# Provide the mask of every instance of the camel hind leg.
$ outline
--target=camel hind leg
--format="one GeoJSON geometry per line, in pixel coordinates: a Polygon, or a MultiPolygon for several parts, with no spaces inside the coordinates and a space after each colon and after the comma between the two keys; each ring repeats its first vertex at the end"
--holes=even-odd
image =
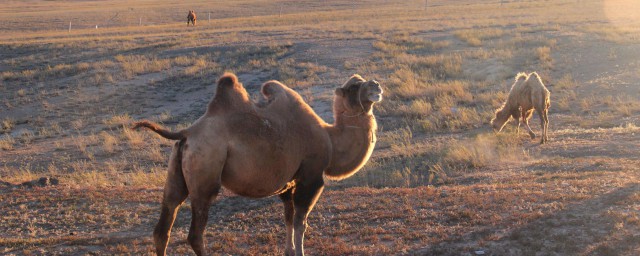
{"type": "Polygon", "coordinates": [[[547,135],[548,123],[548,110],[546,109],[542,109],[544,110],[538,110],[538,113],[540,117],[542,133],[541,138],[542,136],[540,143],[542,144],[546,143],[548,139],[547,135]]]}
{"type": "Polygon", "coordinates": [[[522,120],[526,127],[531,138],[531,139],[535,139],[536,135],[535,134],[532,130],[529,125],[529,120],[531,117],[533,113],[533,109],[532,109],[525,112],[523,112],[522,120]]]}
{"type": "Polygon", "coordinates": [[[157,255],[165,255],[172,227],[179,207],[187,197],[188,193],[181,167],[181,147],[183,142],[181,141],[175,144],[172,151],[169,164],[168,173],[165,185],[160,218],[154,230],[153,236],[157,255]]]}
{"type": "Polygon", "coordinates": [[[192,145],[187,142],[184,147],[183,162],[183,171],[187,188],[189,192],[189,198],[191,202],[192,218],[188,236],[188,241],[196,255],[205,255],[205,246],[204,233],[207,224],[209,208],[219,193],[221,186],[221,176],[226,160],[227,155],[225,146],[220,147],[200,148],[197,140],[192,145]]]}
{"type": "Polygon", "coordinates": [[[191,225],[189,231],[188,237],[188,241],[194,251],[196,255],[206,255],[205,250],[204,231],[205,231],[208,219],[208,215],[209,209],[213,201],[216,198],[220,188],[220,186],[214,186],[210,191],[206,192],[208,194],[203,194],[197,198],[191,199],[192,217],[191,225]]]}

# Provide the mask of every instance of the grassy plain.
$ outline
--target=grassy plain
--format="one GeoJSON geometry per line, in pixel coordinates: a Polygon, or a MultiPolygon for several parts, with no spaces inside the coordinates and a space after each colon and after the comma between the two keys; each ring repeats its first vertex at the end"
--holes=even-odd
{"type": "MultiPolygon", "coordinates": [[[[640,47],[640,4],[632,0],[464,1],[396,1],[224,1],[44,1],[11,1],[0,6],[0,189],[0,254],[152,254],[151,232],[159,213],[159,204],[171,142],[154,135],[124,128],[135,119],[150,118],[176,130],[187,126],[203,113],[207,102],[213,96],[215,79],[226,70],[235,72],[256,100],[260,83],[277,78],[297,90],[324,119],[331,122],[332,91],[354,73],[379,80],[385,89],[385,100],[375,109],[380,128],[378,145],[366,167],[349,180],[328,183],[327,189],[310,217],[306,249],[310,255],[466,255],[481,251],[493,255],[636,255],[640,253],[640,47]],[[496,108],[503,102],[516,72],[538,71],[551,92],[550,143],[542,145],[510,126],[502,134],[492,134],[488,124],[496,108]],[[32,187],[15,185],[42,177],[55,177],[59,185],[32,187]],[[198,13],[198,27],[186,27],[186,13],[191,8],[198,13]]],[[[284,237],[281,203],[275,198],[251,200],[224,191],[210,212],[207,240],[210,253],[229,255],[281,254],[284,237]]],[[[189,220],[188,202],[178,216],[169,250],[171,254],[191,254],[186,238],[189,220]]],[[[530,125],[540,134],[538,118],[535,114],[530,125]]]]}

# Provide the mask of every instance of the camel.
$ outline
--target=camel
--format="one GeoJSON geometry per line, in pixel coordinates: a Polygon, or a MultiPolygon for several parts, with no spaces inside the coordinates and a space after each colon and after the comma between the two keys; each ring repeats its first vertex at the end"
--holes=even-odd
{"type": "Polygon", "coordinates": [[[187,26],[189,26],[190,21],[193,25],[194,27],[196,24],[196,15],[195,11],[191,10],[190,9],[187,17],[188,21],[187,22],[187,26]]]}
{"type": "Polygon", "coordinates": [[[354,75],[344,84],[335,90],[333,106],[334,124],[329,124],[322,120],[301,97],[298,93],[277,81],[270,81],[262,84],[263,103],[254,104],[243,86],[234,74],[226,73],[218,81],[215,95],[208,105],[206,112],[192,126],[177,132],[169,131],[152,122],[144,121],[135,123],[133,128],[145,127],[168,139],[178,140],[173,147],[169,161],[168,174],[165,186],[160,218],[154,230],[154,241],[157,255],[165,255],[171,229],[179,207],[188,196],[191,202],[192,220],[187,240],[196,254],[201,256],[206,252],[203,234],[207,221],[209,208],[222,186],[241,196],[256,198],[278,195],[283,203],[286,232],[285,255],[304,255],[303,242],[308,213],[312,210],[324,188],[323,174],[332,179],[340,180],[353,175],[367,162],[375,146],[377,124],[372,111],[374,104],[382,100],[382,88],[376,80],[365,81],[360,75],[354,75]]]}
{"type": "Polygon", "coordinates": [[[528,74],[524,73],[518,73],[515,78],[515,81],[511,88],[506,102],[495,112],[495,116],[491,121],[492,128],[499,133],[512,116],[516,123],[516,134],[519,134],[520,117],[528,130],[531,139],[535,139],[536,135],[531,129],[528,122],[532,115],[534,109],[539,114],[541,123],[542,132],[540,144],[545,144],[548,140],[547,134],[548,126],[548,110],[550,106],[550,93],[542,82],[539,75],[535,72],[528,74]]]}

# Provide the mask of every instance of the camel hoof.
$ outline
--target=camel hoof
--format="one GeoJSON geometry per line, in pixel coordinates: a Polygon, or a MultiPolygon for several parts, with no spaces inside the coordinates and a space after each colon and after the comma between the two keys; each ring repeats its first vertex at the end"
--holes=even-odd
{"type": "Polygon", "coordinates": [[[285,251],[285,256],[295,256],[295,251],[293,250],[289,250],[285,251]]]}
{"type": "Polygon", "coordinates": [[[531,139],[535,139],[536,137],[535,133],[529,133],[531,139]]]}

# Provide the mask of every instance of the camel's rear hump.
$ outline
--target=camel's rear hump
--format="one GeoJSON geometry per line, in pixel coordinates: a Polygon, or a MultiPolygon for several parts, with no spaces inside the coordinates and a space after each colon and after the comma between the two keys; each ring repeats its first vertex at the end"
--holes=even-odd
{"type": "Polygon", "coordinates": [[[252,108],[252,104],[246,90],[238,80],[237,76],[231,73],[226,73],[218,79],[216,91],[214,98],[209,104],[208,110],[211,114],[216,113],[216,110],[233,111],[246,111],[252,108]]]}

